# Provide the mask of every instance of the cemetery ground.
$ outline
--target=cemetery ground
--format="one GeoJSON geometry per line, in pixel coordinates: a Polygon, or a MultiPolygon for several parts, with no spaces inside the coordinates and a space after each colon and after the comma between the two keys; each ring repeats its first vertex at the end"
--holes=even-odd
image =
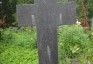
{"type": "MultiPolygon", "coordinates": [[[[4,29],[0,29],[0,64],[38,64],[38,56],[36,36],[36,32],[35,27],[25,27],[17,28],[9,27],[11,28],[4,29]]],[[[93,64],[93,33],[91,29],[91,31],[87,31],[83,29],[84,28],[79,25],[63,25],[65,26],[60,26],[58,30],[58,52],[59,60],[59,64],[73,64],[71,63],[76,64],[93,64]]]]}

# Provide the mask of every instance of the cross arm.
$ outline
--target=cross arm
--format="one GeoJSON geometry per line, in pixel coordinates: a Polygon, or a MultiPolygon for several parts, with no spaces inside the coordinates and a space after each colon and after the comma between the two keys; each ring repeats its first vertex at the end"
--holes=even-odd
{"type": "Polygon", "coordinates": [[[75,16],[76,18],[76,3],[74,2],[66,2],[68,3],[65,3],[61,4],[63,3],[58,3],[58,8],[57,6],[59,15],[60,18],[58,23],[56,24],[60,25],[71,24],[75,24],[76,20],[75,16]]]}
{"type": "Polygon", "coordinates": [[[19,27],[24,26],[26,26],[33,25],[32,18],[32,14],[33,16],[36,12],[35,8],[36,8],[34,4],[33,5],[31,4],[21,4],[16,6],[17,8],[17,15],[19,23],[18,24],[19,27]]]}

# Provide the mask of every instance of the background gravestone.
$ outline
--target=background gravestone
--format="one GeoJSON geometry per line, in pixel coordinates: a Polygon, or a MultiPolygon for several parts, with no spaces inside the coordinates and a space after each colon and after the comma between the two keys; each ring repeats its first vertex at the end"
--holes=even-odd
{"type": "Polygon", "coordinates": [[[39,64],[58,64],[58,50],[57,35],[57,27],[58,25],[67,24],[74,24],[76,22],[75,17],[75,2],[63,3],[64,4],[60,3],[57,3],[56,0],[35,0],[35,4],[31,5],[29,4],[21,5],[17,5],[17,13],[19,21],[19,26],[26,26],[33,25],[33,22],[34,22],[35,27],[36,25],[37,33],[37,43],[39,58],[39,64]],[[31,20],[33,19],[33,20],[32,22],[31,20]]]}

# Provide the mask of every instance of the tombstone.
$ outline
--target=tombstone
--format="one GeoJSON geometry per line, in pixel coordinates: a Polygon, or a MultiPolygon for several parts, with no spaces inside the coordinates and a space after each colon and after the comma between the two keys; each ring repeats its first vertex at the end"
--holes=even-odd
{"type": "Polygon", "coordinates": [[[57,26],[67,24],[75,24],[76,20],[75,19],[75,12],[76,14],[75,7],[75,2],[61,3],[57,3],[56,0],[34,0],[34,4],[23,4],[17,5],[17,17],[18,15],[19,25],[20,27],[23,26],[35,25],[36,26],[37,34],[37,44],[38,50],[39,60],[39,64],[58,64],[58,50],[57,35],[57,26]],[[34,21],[34,25],[33,23],[34,21]]]}

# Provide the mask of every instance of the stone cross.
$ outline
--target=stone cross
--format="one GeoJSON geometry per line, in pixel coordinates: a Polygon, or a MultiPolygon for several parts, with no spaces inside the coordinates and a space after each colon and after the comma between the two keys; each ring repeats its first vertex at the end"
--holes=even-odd
{"type": "Polygon", "coordinates": [[[76,14],[75,7],[75,2],[61,3],[57,3],[56,0],[34,0],[34,3],[36,4],[25,4],[17,5],[17,12],[19,23],[20,28],[22,26],[24,26],[35,25],[37,30],[37,44],[38,50],[39,60],[39,64],[58,64],[58,50],[57,35],[57,26],[59,25],[70,24],[74,24],[76,22],[75,17],[75,12],[76,14]]]}

